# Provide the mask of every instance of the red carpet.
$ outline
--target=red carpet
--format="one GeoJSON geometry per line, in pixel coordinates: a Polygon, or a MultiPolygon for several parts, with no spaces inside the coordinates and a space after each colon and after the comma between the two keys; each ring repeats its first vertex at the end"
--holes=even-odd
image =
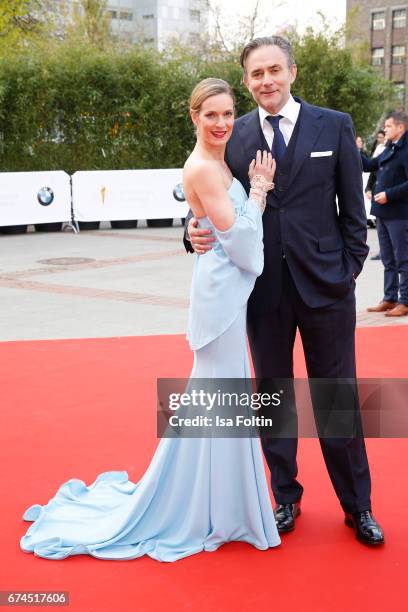
{"type": "MultiPolygon", "coordinates": [[[[373,500],[375,511],[385,529],[387,541],[382,549],[368,549],[357,542],[352,531],[346,528],[324,467],[318,444],[315,440],[300,440],[300,478],[305,486],[303,511],[295,532],[285,537],[281,547],[262,553],[245,544],[231,543],[214,553],[204,553],[170,564],[160,564],[148,558],[122,562],[102,561],[86,557],[76,557],[61,561],[39,559],[20,551],[18,541],[28,525],[21,520],[22,512],[32,503],[46,503],[62,482],[72,477],[82,478],[89,485],[101,471],[127,469],[132,480],[137,480],[147,467],[157,442],[155,435],[155,382],[157,377],[181,377],[189,375],[192,359],[183,336],[157,336],[151,337],[0,343],[1,382],[0,438],[1,484],[1,565],[0,590],[69,590],[71,598],[70,609],[76,611],[152,611],[164,608],[171,611],[244,610],[275,611],[358,612],[387,610],[406,610],[406,567],[408,551],[408,479],[405,469],[408,440],[367,440],[373,479],[373,500]]],[[[408,327],[358,329],[357,350],[360,377],[406,377],[408,372],[408,327]]],[[[296,374],[302,377],[305,367],[297,345],[296,374]]]]}

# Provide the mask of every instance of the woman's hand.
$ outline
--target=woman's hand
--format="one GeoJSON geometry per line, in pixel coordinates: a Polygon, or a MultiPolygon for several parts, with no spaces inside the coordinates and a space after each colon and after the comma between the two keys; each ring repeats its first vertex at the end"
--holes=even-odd
{"type": "Polygon", "coordinates": [[[258,150],[256,155],[256,159],[252,160],[251,164],[250,164],[248,173],[250,181],[255,175],[260,175],[264,177],[268,183],[272,183],[275,173],[276,167],[276,163],[272,156],[270,152],[258,150]]]}
{"type": "Polygon", "coordinates": [[[274,178],[276,167],[276,163],[270,152],[257,150],[256,159],[252,160],[248,170],[251,188],[249,194],[250,199],[256,202],[262,214],[265,210],[267,192],[274,188],[273,178],[274,178]]]}

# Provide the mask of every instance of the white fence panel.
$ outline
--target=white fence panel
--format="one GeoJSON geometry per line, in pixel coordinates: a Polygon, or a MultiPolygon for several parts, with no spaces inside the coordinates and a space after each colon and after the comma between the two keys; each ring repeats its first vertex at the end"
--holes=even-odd
{"type": "Polygon", "coordinates": [[[186,202],[178,202],[173,195],[173,191],[176,185],[182,183],[182,169],[155,169],[153,170],[123,170],[101,171],[77,171],[72,178],[72,190],[74,218],[78,221],[98,221],[144,219],[181,218],[186,216],[189,208],[186,202]]]}
{"type": "Polygon", "coordinates": [[[0,226],[20,225],[59,222],[69,222],[71,218],[71,191],[69,175],[63,171],[41,171],[39,172],[30,172],[0,173],[0,226]]]}

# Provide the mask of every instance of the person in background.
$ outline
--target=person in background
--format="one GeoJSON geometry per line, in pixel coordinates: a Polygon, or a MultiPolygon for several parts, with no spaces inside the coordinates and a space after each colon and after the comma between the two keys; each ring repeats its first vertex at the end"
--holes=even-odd
{"type": "MultiPolygon", "coordinates": [[[[375,158],[379,156],[385,150],[386,144],[385,133],[382,129],[377,132],[376,139],[373,144],[371,149],[370,156],[371,158],[375,158]]],[[[372,171],[369,176],[365,189],[365,193],[369,199],[372,199],[372,193],[375,187],[376,179],[376,171],[372,171]]],[[[359,144],[356,138],[357,145],[360,150],[359,144]]]]}
{"type": "Polygon", "coordinates": [[[356,143],[359,150],[365,150],[365,144],[363,138],[361,136],[357,136],[356,139],[356,143]]]}
{"type": "Polygon", "coordinates": [[[381,129],[377,132],[376,139],[373,144],[371,150],[371,155],[372,157],[376,157],[384,151],[386,144],[385,130],[381,129]]]}
{"type": "Polygon", "coordinates": [[[385,316],[394,317],[406,316],[408,312],[408,139],[406,133],[408,126],[408,114],[402,111],[395,111],[389,115],[385,122],[384,129],[387,142],[385,150],[377,157],[370,159],[360,150],[364,171],[368,172],[377,171],[377,177],[372,200],[371,214],[376,216],[381,258],[384,268],[384,295],[382,300],[378,305],[368,308],[368,312],[384,312],[385,316]]]}
{"type": "MultiPolygon", "coordinates": [[[[378,157],[384,150],[386,146],[385,134],[384,130],[380,129],[377,133],[376,139],[373,144],[371,150],[370,156],[374,158],[378,157]]],[[[365,193],[368,199],[372,201],[372,193],[375,187],[376,179],[376,172],[374,171],[370,173],[365,189],[365,193]]],[[[380,260],[380,253],[379,253],[369,258],[372,260],[380,260]]]]}

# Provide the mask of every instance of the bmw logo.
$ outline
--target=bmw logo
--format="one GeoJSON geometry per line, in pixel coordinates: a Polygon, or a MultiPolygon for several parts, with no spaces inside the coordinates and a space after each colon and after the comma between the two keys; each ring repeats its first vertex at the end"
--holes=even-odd
{"type": "Polygon", "coordinates": [[[183,185],[184,184],[180,183],[176,185],[173,190],[173,195],[174,197],[177,201],[182,202],[186,200],[183,188],[183,185]]]}
{"type": "Polygon", "coordinates": [[[48,206],[53,202],[54,198],[54,194],[53,190],[49,187],[44,187],[39,190],[37,195],[37,199],[40,204],[44,206],[48,206]]]}

